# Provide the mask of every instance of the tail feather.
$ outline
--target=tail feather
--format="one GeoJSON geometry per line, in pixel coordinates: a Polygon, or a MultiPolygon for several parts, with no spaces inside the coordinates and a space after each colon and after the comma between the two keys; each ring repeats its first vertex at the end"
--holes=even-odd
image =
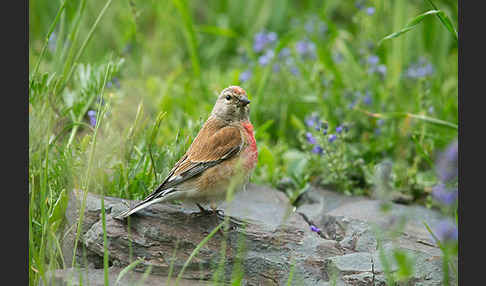
{"type": "Polygon", "coordinates": [[[170,188],[154,194],[148,197],[136,205],[121,213],[113,217],[116,219],[122,219],[127,217],[134,213],[139,211],[155,203],[157,203],[165,200],[169,198],[168,194],[170,194],[177,190],[174,188],[170,188]]]}

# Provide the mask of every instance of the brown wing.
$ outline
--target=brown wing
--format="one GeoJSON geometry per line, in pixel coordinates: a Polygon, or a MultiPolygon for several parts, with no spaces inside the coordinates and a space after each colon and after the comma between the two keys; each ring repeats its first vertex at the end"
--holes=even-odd
{"type": "Polygon", "coordinates": [[[162,191],[175,186],[183,182],[200,174],[209,168],[214,166],[231,157],[238,153],[243,145],[243,140],[240,132],[238,128],[230,126],[220,128],[214,123],[208,122],[201,130],[186,153],[176,164],[162,184],[150,195],[146,199],[152,197],[162,191]]]}

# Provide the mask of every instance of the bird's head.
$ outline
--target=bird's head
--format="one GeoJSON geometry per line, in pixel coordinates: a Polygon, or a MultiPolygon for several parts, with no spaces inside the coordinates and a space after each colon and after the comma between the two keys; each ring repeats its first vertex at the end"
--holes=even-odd
{"type": "Polygon", "coordinates": [[[221,119],[229,123],[241,121],[249,120],[249,113],[250,111],[249,106],[250,100],[248,100],[245,90],[238,86],[231,86],[224,89],[218,97],[211,114],[216,116],[221,119]]]}

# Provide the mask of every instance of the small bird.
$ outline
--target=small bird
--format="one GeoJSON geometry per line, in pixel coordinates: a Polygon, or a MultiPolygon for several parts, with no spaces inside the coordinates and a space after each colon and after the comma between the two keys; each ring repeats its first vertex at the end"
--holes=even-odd
{"type": "Polygon", "coordinates": [[[194,202],[202,212],[208,212],[200,204],[210,204],[212,210],[216,212],[216,203],[225,199],[227,190],[232,187],[234,192],[242,190],[248,182],[251,174],[257,163],[258,153],[252,125],[249,119],[249,101],[243,88],[236,86],[230,86],[222,91],[218,97],[210,115],[187,151],[174,166],[159,187],[138,204],[119,214],[114,218],[122,219],[155,203],[176,199],[188,202],[194,202]]]}

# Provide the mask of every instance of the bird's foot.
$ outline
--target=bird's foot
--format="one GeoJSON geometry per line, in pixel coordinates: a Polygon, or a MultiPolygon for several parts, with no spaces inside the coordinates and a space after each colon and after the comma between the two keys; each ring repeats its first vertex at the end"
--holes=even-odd
{"type": "Polygon", "coordinates": [[[196,203],[196,204],[200,211],[192,213],[195,217],[207,216],[212,215],[216,215],[218,214],[218,210],[210,210],[203,208],[200,204],[196,203]]]}

